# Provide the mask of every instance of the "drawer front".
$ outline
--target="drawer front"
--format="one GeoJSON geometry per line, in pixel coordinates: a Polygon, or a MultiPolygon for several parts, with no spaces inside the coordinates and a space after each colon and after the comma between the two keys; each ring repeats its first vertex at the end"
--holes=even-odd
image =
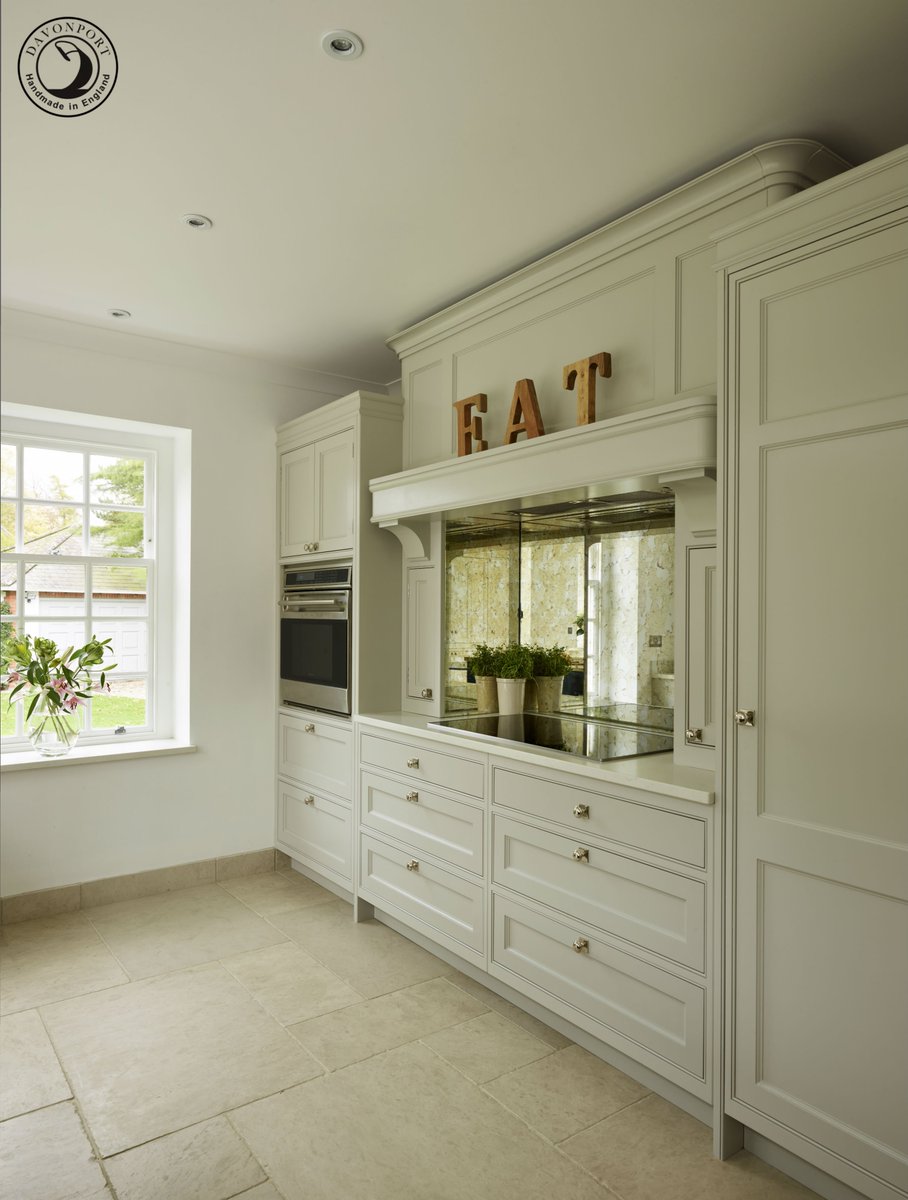
{"type": "Polygon", "coordinates": [[[526,825],[496,814],[493,829],[493,881],[582,921],[696,970],[704,970],[705,946],[705,884],[583,842],[526,825]]]}
{"type": "Polygon", "coordinates": [[[584,832],[694,866],[706,867],[706,829],[704,821],[614,796],[501,768],[494,767],[493,799],[496,804],[573,827],[581,839],[584,832]]]}
{"type": "Polygon", "coordinates": [[[279,713],[279,774],[348,799],[352,798],[353,736],[351,729],[339,727],[324,721],[314,714],[296,718],[279,713]]]}
{"type": "Polygon", "coordinates": [[[370,734],[363,734],[360,749],[361,762],[398,773],[416,782],[441,786],[478,798],[483,798],[485,772],[483,763],[427,748],[423,745],[388,739],[370,734]]]}
{"type": "Polygon", "coordinates": [[[503,896],[493,895],[493,962],[562,1001],[599,1024],[668,1061],[700,1080],[704,1079],[704,990],[599,941],[589,927],[573,924],[567,926],[539,914],[503,896]],[[579,938],[587,941],[582,953],[572,947],[579,938]]]}
{"type": "Polygon", "coordinates": [[[470,882],[415,857],[408,852],[361,834],[360,889],[371,900],[381,906],[396,909],[481,954],[484,947],[483,889],[480,885],[470,882]]]}
{"type": "Polygon", "coordinates": [[[436,792],[364,771],[361,776],[361,797],[360,820],[362,826],[398,840],[418,850],[481,875],[483,870],[483,810],[436,792]]]}
{"type": "Polygon", "coordinates": [[[278,784],[278,840],[287,851],[352,883],[352,811],[349,806],[280,780],[278,784]]]}

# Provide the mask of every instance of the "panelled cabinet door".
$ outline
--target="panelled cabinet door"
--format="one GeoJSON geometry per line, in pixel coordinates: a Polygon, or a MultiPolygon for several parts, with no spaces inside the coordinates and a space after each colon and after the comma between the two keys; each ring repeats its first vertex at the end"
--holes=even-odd
{"type": "Polygon", "coordinates": [[[435,592],[436,570],[435,566],[419,566],[407,568],[407,643],[406,688],[408,697],[430,701],[438,695],[438,673],[437,652],[439,629],[438,609],[435,592]]]}
{"type": "Polygon", "coordinates": [[[316,489],[315,504],[314,540],[319,554],[334,553],[343,550],[352,550],[356,493],[355,481],[354,432],[352,428],[314,444],[316,489]]]}
{"type": "Polygon", "coordinates": [[[719,677],[716,633],[719,609],[716,546],[688,547],[687,554],[687,657],[685,673],[685,735],[688,745],[715,749],[718,724],[719,677]]]}
{"type": "Polygon", "coordinates": [[[280,556],[303,555],[316,536],[315,506],[315,448],[312,444],[283,453],[280,458],[280,556]]]}
{"type": "Polygon", "coordinates": [[[731,1114],[870,1197],[888,1198],[908,1191],[908,818],[905,740],[905,616],[908,606],[908,343],[903,328],[908,305],[908,229],[902,210],[740,270],[729,276],[729,472],[731,516],[729,559],[738,569],[730,584],[730,701],[739,711],[730,749],[730,797],[734,802],[736,943],[730,1067],[731,1114]]]}

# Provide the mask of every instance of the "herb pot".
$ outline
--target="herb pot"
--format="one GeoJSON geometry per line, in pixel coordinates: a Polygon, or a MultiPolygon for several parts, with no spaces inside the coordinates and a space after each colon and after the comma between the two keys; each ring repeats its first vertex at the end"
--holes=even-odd
{"type": "Polygon", "coordinates": [[[498,707],[499,713],[505,715],[522,713],[524,701],[525,679],[506,679],[498,677],[497,681],[498,707]]]}

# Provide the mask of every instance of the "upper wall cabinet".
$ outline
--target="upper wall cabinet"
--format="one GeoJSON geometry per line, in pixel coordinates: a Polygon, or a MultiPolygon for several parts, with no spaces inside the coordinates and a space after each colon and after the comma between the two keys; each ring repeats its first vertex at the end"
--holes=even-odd
{"type": "Polygon", "coordinates": [[[280,456],[281,534],[280,552],[282,557],[330,556],[345,551],[352,552],[354,536],[355,476],[354,433],[352,428],[285,452],[280,456]]]}
{"type": "Polygon", "coordinates": [[[547,434],[568,429],[575,425],[576,395],[562,388],[562,367],[603,350],[611,354],[611,377],[598,385],[597,416],[601,419],[636,413],[678,398],[716,392],[716,291],[713,271],[716,232],[845,169],[847,164],[814,141],[773,142],[740,157],[512,275],[390,339],[389,344],[401,358],[403,395],[405,400],[404,467],[414,468],[443,461],[457,454],[452,402],[486,392],[489,408],[483,419],[483,436],[490,448],[501,445],[516,380],[533,378],[547,434]]]}

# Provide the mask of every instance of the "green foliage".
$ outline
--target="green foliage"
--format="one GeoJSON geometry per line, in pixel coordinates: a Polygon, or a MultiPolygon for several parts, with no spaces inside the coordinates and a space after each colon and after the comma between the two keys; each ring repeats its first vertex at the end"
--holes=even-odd
{"type": "MultiPolygon", "coordinates": [[[[144,502],[144,464],[142,460],[120,459],[92,473],[92,480],[101,484],[99,491],[104,500],[112,504],[143,506],[144,502]]],[[[98,513],[104,524],[92,527],[92,534],[102,536],[112,555],[120,550],[128,554],[142,554],[144,543],[144,520],[142,512],[126,512],[105,510],[98,513]]]]}
{"type": "Polygon", "coordinates": [[[577,635],[583,635],[585,628],[585,613],[580,613],[576,616],[574,624],[577,635]]]}
{"type": "MultiPolygon", "coordinates": [[[[77,649],[69,647],[61,653],[54,641],[43,637],[15,634],[5,647],[9,658],[9,703],[22,698],[27,699],[26,720],[40,701],[52,713],[65,710],[72,711],[89,696],[94,685],[90,670],[103,664],[111,638],[100,640],[93,637],[83,646],[77,649]]],[[[105,671],[100,673],[100,687],[105,688],[105,671]]]]}
{"type": "Polygon", "coordinates": [[[533,659],[533,669],[532,673],[534,677],[553,677],[564,676],[571,668],[571,660],[565,649],[560,646],[544,647],[540,645],[530,647],[533,659]]]}
{"type": "Polygon", "coordinates": [[[533,677],[533,657],[530,647],[512,641],[502,647],[498,648],[494,660],[495,674],[498,678],[507,679],[525,679],[533,677]]]}
{"type": "MultiPolygon", "coordinates": [[[[0,626],[0,670],[5,671],[10,657],[9,646],[16,636],[16,630],[14,625],[8,622],[3,622],[0,626]]],[[[9,615],[11,611],[10,606],[6,600],[0,600],[0,614],[9,615]]]]}
{"type": "Polygon", "coordinates": [[[484,643],[475,645],[473,652],[466,659],[467,670],[476,677],[483,677],[496,676],[496,657],[500,649],[484,643]]]}

